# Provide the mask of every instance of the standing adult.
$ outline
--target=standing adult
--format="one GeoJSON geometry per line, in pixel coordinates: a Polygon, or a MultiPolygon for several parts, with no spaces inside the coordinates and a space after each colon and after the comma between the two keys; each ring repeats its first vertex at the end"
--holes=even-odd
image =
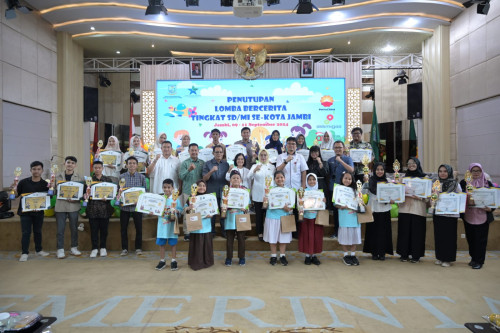
{"type": "MultiPolygon", "coordinates": [[[[410,260],[411,263],[417,263],[420,258],[424,256],[425,252],[426,225],[427,207],[427,200],[419,197],[415,196],[410,186],[405,186],[405,201],[399,204],[397,245],[396,252],[401,256],[400,260],[403,262],[410,260]]],[[[420,178],[427,177],[423,171],[419,160],[415,157],[410,157],[407,162],[407,170],[405,177],[420,178]]]]}
{"type": "Polygon", "coordinates": [[[223,151],[223,160],[226,160],[226,149],[225,145],[221,142],[220,141],[220,137],[221,135],[220,130],[216,129],[212,129],[210,137],[212,138],[212,142],[205,147],[208,148],[212,148],[218,145],[222,147],[223,151]]]}
{"type": "MultiPolygon", "coordinates": [[[[154,145],[153,150],[155,156],[161,156],[162,154],[162,143],[166,141],[167,141],[167,137],[166,133],[161,132],[163,133],[160,133],[154,145]]],[[[154,173],[150,170],[149,164],[147,169],[148,171],[149,183],[150,192],[155,193],[163,193],[163,191],[161,188],[161,192],[154,192],[154,190],[158,188],[158,185],[155,185],[155,177],[154,173]]],[[[161,179],[158,180],[161,184],[165,178],[161,179]]],[[[148,162],[152,163],[152,160],[148,162]]]]}
{"type": "Polygon", "coordinates": [[[324,192],[325,197],[326,201],[327,209],[331,209],[331,195],[330,190],[328,185],[329,169],[328,163],[324,163],[321,156],[321,152],[319,146],[312,146],[309,152],[309,157],[307,161],[308,171],[316,176],[317,180],[317,187],[324,192]]]}
{"type": "Polygon", "coordinates": [[[167,137],[166,133],[162,132],[163,133],[160,133],[154,145],[154,149],[155,155],[161,154],[162,146],[163,142],[167,141],[167,137]]]}
{"type": "MultiPolygon", "coordinates": [[[[134,135],[130,140],[129,150],[130,149],[132,149],[134,153],[134,157],[138,160],[138,163],[137,172],[141,173],[145,173],[148,162],[149,157],[146,151],[143,149],[140,136],[138,135],[134,135]]],[[[128,150],[123,156],[123,160],[127,161],[130,156],[130,154],[128,150]]],[[[125,168],[127,165],[126,163],[125,168]]]]}
{"type": "Polygon", "coordinates": [[[233,161],[233,165],[230,166],[228,171],[226,174],[226,181],[230,182],[230,175],[231,171],[235,170],[238,171],[241,177],[241,181],[243,186],[247,189],[251,190],[251,182],[248,178],[249,170],[245,165],[245,158],[243,154],[242,153],[238,153],[235,157],[233,161]]]}
{"type": "MultiPolygon", "coordinates": [[[[329,187],[330,193],[334,194],[333,193],[334,184],[338,184],[342,185],[341,181],[343,172],[353,173],[354,169],[354,165],[352,159],[344,154],[345,148],[344,143],[339,140],[334,142],[333,147],[335,154],[336,155],[328,160],[328,164],[330,179],[330,185],[329,187]]],[[[334,225],[334,233],[329,237],[333,238],[337,238],[338,234],[339,222],[338,215],[339,217],[338,210],[334,205],[333,207],[334,225]]]]}
{"type": "MultiPolygon", "coordinates": [[[[115,165],[103,165],[104,167],[103,171],[103,175],[111,177],[112,181],[116,183],[118,180],[120,173],[122,162],[123,155],[121,151],[118,138],[115,136],[110,136],[108,139],[107,144],[104,150],[107,151],[113,151],[119,153],[120,155],[115,165]]],[[[99,156],[98,159],[102,161],[99,156]]]]}
{"type": "MultiPolygon", "coordinates": [[[[121,236],[121,241],[122,249],[121,256],[125,256],[128,255],[128,224],[131,217],[133,218],[136,232],[135,243],[135,247],[136,255],[142,255],[142,213],[135,211],[136,205],[121,206],[120,218],[121,236]]],[[[136,187],[141,187],[146,189],[146,181],[145,176],[141,174],[137,171],[138,163],[137,158],[130,156],[126,161],[128,171],[121,175],[121,179],[125,179],[125,188],[136,187]]]]}
{"type": "Polygon", "coordinates": [[[183,151],[189,149],[190,141],[191,140],[189,134],[184,134],[181,139],[181,146],[177,147],[176,150],[177,155],[183,151]]]}
{"type": "MultiPolygon", "coordinates": [[[[71,235],[71,254],[80,257],[81,253],[78,249],[78,232],[77,228],[79,211],[81,206],[80,203],[80,197],[75,200],[71,199],[66,200],[64,199],[56,199],[55,212],[57,227],[57,258],[61,259],[65,258],[64,247],[64,236],[66,224],[66,219],[69,219],[69,223],[71,235]]],[[[77,159],[73,156],[67,156],[65,159],[65,170],[56,175],[56,183],[66,182],[70,181],[75,182],[83,182],[85,179],[74,171],[77,165],[77,159]]]]}
{"type": "MultiPolygon", "coordinates": [[[[461,216],[464,222],[466,237],[469,247],[469,253],[471,257],[471,260],[469,264],[473,269],[481,269],[484,263],[485,259],[489,228],[489,223],[493,221],[492,209],[488,207],[481,208],[475,207],[475,202],[468,200],[465,213],[461,216]]],[[[486,188],[493,187],[492,183],[487,180],[481,164],[477,163],[473,163],[469,165],[469,170],[472,175],[472,181],[471,185],[477,188],[486,188]]],[[[466,188],[466,183],[464,179],[460,183],[461,188],[466,188]]]]}
{"type": "Polygon", "coordinates": [[[242,140],[237,141],[233,144],[237,144],[245,146],[247,151],[246,166],[249,170],[254,163],[255,163],[255,159],[257,159],[260,148],[257,142],[251,142],[250,137],[251,131],[249,127],[243,127],[241,130],[241,134],[242,140]]]}
{"type": "MultiPolygon", "coordinates": [[[[22,235],[21,241],[22,253],[19,261],[24,262],[28,260],[29,248],[31,235],[31,231],[33,228],[33,231],[36,255],[45,257],[49,255],[49,253],[42,250],[42,227],[44,219],[44,212],[40,211],[22,212],[22,200],[20,200],[17,214],[20,216],[22,235]]],[[[23,196],[31,193],[47,191],[48,183],[41,178],[43,171],[43,163],[39,161],[35,161],[30,164],[31,177],[23,179],[17,184],[17,187],[11,186],[11,189],[17,193],[17,196],[23,196]]]]}
{"type": "Polygon", "coordinates": [[[320,149],[332,150],[334,146],[334,143],[333,138],[330,132],[329,131],[325,131],[323,135],[322,141],[320,145],[320,149]]]}
{"type": "Polygon", "coordinates": [[[273,130],[269,143],[265,146],[265,149],[276,149],[279,155],[283,153],[283,145],[281,141],[280,140],[280,132],[277,130],[273,130]]]}
{"type": "Polygon", "coordinates": [[[250,183],[253,179],[253,185],[251,190],[251,194],[255,210],[256,224],[256,230],[259,240],[263,242],[263,236],[265,215],[265,211],[263,208],[263,200],[265,192],[265,181],[266,177],[274,178],[275,166],[269,162],[269,155],[265,149],[264,149],[259,152],[259,163],[253,165],[248,174],[248,179],[250,183]]]}
{"type": "Polygon", "coordinates": [[[178,158],[172,155],[172,143],[169,141],[164,141],[161,146],[161,154],[156,155],[155,159],[152,162],[148,167],[148,174],[152,176],[157,180],[151,187],[151,192],[157,194],[163,194],[163,181],[166,179],[172,179],[174,183],[174,188],[179,188],[179,181],[178,176],[179,174],[180,162],[178,158]]]}
{"type": "MultiPolygon", "coordinates": [[[[367,142],[363,142],[362,139],[363,131],[360,127],[356,127],[351,130],[351,134],[353,138],[349,145],[349,149],[368,149],[372,150],[372,146],[367,142]]],[[[363,170],[364,165],[360,162],[356,162],[355,164],[354,162],[355,174],[355,181],[359,180],[363,182],[364,175],[363,170]]],[[[375,157],[376,156],[372,156],[372,161],[375,157]]]]}
{"type": "Polygon", "coordinates": [[[297,140],[297,150],[308,149],[305,139],[305,136],[302,134],[298,134],[296,138],[297,140]]]}
{"type": "MultiPolygon", "coordinates": [[[[221,195],[222,189],[227,183],[226,178],[226,174],[229,169],[229,164],[223,160],[223,148],[219,145],[213,147],[213,152],[214,158],[211,160],[205,162],[202,173],[203,179],[206,183],[207,187],[207,193],[215,193],[217,197],[217,202],[220,203],[221,199],[221,195]]],[[[216,216],[214,215],[211,222],[212,224],[212,235],[215,235],[215,226],[216,216]]],[[[223,236],[225,235],[224,224],[222,217],[220,223],[223,236]]]]}

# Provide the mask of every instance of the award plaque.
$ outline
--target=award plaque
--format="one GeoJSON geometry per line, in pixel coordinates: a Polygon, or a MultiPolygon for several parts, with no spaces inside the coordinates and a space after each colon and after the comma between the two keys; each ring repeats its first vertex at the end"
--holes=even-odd
{"type": "Polygon", "coordinates": [[[91,189],[91,195],[93,200],[113,200],[115,197],[117,193],[117,185],[112,183],[104,182],[100,183],[98,183],[93,185],[91,189]]]}
{"type": "Polygon", "coordinates": [[[65,182],[58,184],[57,189],[57,199],[64,200],[78,200],[83,196],[83,192],[84,186],[82,183],[75,182],[69,181],[71,182],[65,182]]]}

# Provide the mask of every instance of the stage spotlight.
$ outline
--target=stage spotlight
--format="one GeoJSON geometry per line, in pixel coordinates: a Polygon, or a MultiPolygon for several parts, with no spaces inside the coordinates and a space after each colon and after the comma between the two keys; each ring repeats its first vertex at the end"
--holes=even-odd
{"type": "Polygon", "coordinates": [[[340,6],[345,5],[345,0],[332,0],[332,6],[340,6]]]}
{"type": "Polygon", "coordinates": [[[371,88],[370,91],[370,93],[366,95],[365,94],[365,98],[371,98],[373,101],[375,97],[375,93],[374,88],[371,88]]]}
{"type": "Polygon", "coordinates": [[[199,6],[199,0],[185,0],[186,4],[186,7],[193,6],[199,6]]]}
{"type": "Polygon", "coordinates": [[[163,12],[165,15],[169,15],[168,14],[166,7],[164,5],[162,0],[148,0],[149,5],[148,5],[146,10],[145,15],[157,15],[163,12]]]}
{"type": "Polygon", "coordinates": [[[33,10],[31,8],[21,4],[19,0],[6,0],[6,3],[7,7],[5,11],[5,15],[6,19],[11,19],[16,17],[16,13],[15,11],[16,9],[25,14],[26,14],[33,10]]]}
{"type": "Polygon", "coordinates": [[[102,87],[109,87],[111,85],[111,81],[109,79],[102,75],[99,75],[99,85],[102,87]]]}
{"type": "Polygon", "coordinates": [[[477,4],[477,14],[487,15],[490,7],[490,0],[470,0],[463,3],[464,8],[465,7],[468,8],[475,4],[477,4]]]}
{"type": "Polygon", "coordinates": [[[134,104],[139,102],[140,100],[140,96],[136,94],[135,90],[133,90],[130,95],[131,98],[134,104]]]}
{"type": "Polygon", "coordinates": [[[233,0],[221,0],[220,3],[221,6],[224,7],[233,7],[233,0]]]}
{"type": "Polygon", "coordinates": [[[280,4],[280,0],[267,0],[267,6],[277,5],[280,4]]]}
{"type": "Polygon", "coordinates": [[[299,0],[298,4],[297,5],[292,12],[296,10],[296,13],[299,14],[311,14],[313,11],[313,9],[316,9],[316,11],[319,11],[318,7],[317,7],[313,4],[312,4],[311,0],[299,0]]]}
{"type": "Polygon", "coordinates": [[[408,76],[407,76],[405,71],[404,70],[400,70],[397,74],[397,75],[398,76],[394,77],[393,82],[395,82],[399,80],[398,85],[406,84],[407,82],[408,76]]]}

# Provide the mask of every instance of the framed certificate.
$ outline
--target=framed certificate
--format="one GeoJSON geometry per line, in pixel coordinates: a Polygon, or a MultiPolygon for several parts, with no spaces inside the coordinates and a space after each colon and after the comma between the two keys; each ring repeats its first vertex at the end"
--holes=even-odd
{"type": "Polygon", "coordinates": [[[206,148],[199,150],[198,158],[203,161],[206,162],[211,160],[214,158],[213,153],[213,149],[211,148],[206,148]]]}
{"type": "Polygon", "coordinates": [[[498,201],[498,190],[493,188],[477,188],[472,191],[471,195],[474,200],[475,207],[480,208],[489,207],[495,209],[500,205],[498,201]]]}
{"type": "Polygon", "coordinates": [[[406,177],[402,181],[405,185],[405,193],[409,195],[413,195],[422,198],[426,198],[430,197],[432,190],[432,180],[428,178],[406,177]]]}
{"type": "Polygon", "coordinates": [[[397,203],[401,203],[405,201],[405,184],[383,183],[377,183],[377,199],[379,203],[390,203],[391,200],[397,203]]]}
{"type": "Polygon", "coordinates": [[[231,145],[227,147],[226,146],[226,151],[227,161],[233,161],[236,155],[240,153],[244,154],[244,156],[247,156],[247,150],[245,146],[238,144],[234,145],[231,145]]]}
{"type": "Polygon", "coordinates": [[[93,200],[112,200],[116,197],[117,193],[117,185],[112,183],[105,182],[101,182],[96,184],[91,187],[91,195],[93,200]]]}
{"type": "Polygon", "coordinates": [[[334,187],[333,200],[336,205],[345,206],[350,209],[356,210],[358,207],[358,203],[355,196],[353,189],[342,185],[335,185],[334,187]]]}
{"type": "Polygon", "coordinates": [[[322,160],[327,162],[330,158],[335,157],[336,155],[334,150],[321,149],[321,152],[322,160]]]}
{"type": "Polygon", "coordinates": [[[247,209],[249,208],[250,196],[250,190],[246,189],[232,188],[229,189],[228,198],[228,208],[247,209]]]}
{"type": "Polygon", "coordinates": [[[295,207],[295,191],[292,189],[280,187],[274,187],[270,189],[269,196],[269,209],[278,209],[283,208],[287,204],[289,208],[295,207]]]}
{"type": "Polygon", "coordinates": [[[306,161],[308,160],[309,156],[309,150],[307,149],[299,149],[301,150],[297,150],[296,153],[303,156],[306,161]]]}
{"type": "Polygon", "coordinates": [[[191,157],[190,156],[190,155],[188,150],[185,150],[179,153],[178,154],[179,161],[181,162],[181,163],[191,157]]]}
{"type": "Polygon", "coordinates": [[[352,160],[357,163],[361,163],[362,159],[363,159],[364,155],[367,155],[370,161],[372,160],[372,150],[370,149],[350,149],[349,152],[349,154],[352,160]]]}
{"type": "Polygon", "coordinates": [[[270,163],[276,163],[276,162],[278,155],[279,155],[277,150],[273,148],[269,148],[271,149],[266,149],[267,153],[268,151],[269,156],[268,158],[270,163]]]}
{"type": "Polygon", "coordinates": [[[445,215],[460,214],[460,208],[461,196],[457,193],[441,193],[438,200],[436,204],[435,213],[437,215],[445,215]]]}
{"type": "Polygon", "coordinates": [[[210,194],[196,196],[196,200],[194,204],[194,208],[196,213],[200,213],[202,217],[211,216],[215,215],[219,213],[218,208],[217,198],[214,192],[210,194]]]}
{"type": "Polygon", "coordinates": [[[135,210],[142,213],[151,214],[158,216],[162,216],[164,212],[166,201],[165,197],[162,195],[150,193],[141,193],[138,198],[136,208],[135,210]]]}
{"type": "Polygon", "coordinates": [[[122,196],[121,201],[122,199],[122,205],[125,206],[136,205],[138,201],[139,196],[143,193],[145,193],[145,189],[141,187],[134,187],[126,189],[122,192],[122,196]]]}
{"type": "Polygon", "coordinates": [[[105,166],[107,166],[111,165],[116,167],[121,168],[121,163],[122,163],[121,159],[122,155],[120,152],[114,151],[103,151],[99,154],[99,158],[105,166]]]}
{"type": "Polygon", "coordinates": [[[47,210],[50,206],[50,196],[48,196],[46,192],[37,192],[22,197],[22,212],[38,211],[47,210]]]}
{"type": "Polygon", "coordinates": [[[326,209],[326,205],[324,201],[323,201],[325,197],[323,191],[321,190],[313,190],[311,191],[305,191],[303,201],[304,199],[304,209],[305,211],[310,210],[322,210],[326,209]]]}
{"type": "Polygon", "coordinates": [[[84,186],[82,183],[74,182],[73,182],[69,181],[71,182],[66,182],[60,183],[57,187],[57,199],[66,200],[79,200],[82,196],[83,198],[83,192],[84,186]]]}

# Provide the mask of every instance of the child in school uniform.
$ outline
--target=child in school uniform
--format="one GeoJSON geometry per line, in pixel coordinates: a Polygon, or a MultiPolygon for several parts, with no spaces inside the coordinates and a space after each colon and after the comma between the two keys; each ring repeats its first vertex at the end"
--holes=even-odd
{"type": "MultiPolygon", "coordinates": [[[[165,259],[165,249],[167,242],[171,247],[171,262],[170,267],[172,271],[178,270],[176,259],[176,247],[178,240],[178,235],[174,233],[175,222],[170,220],[170,213],[169,215],[158,217],[157,236],[156,244],[160,246],[160,261],[155,269],[159,271],[165,268],[166,264],[165,259]]],[[[162,186],[166,200],[166,207],[171,208],[173,203],[172,194],[174,190],[174,182],[170,179],[164,179],[162,186]]],[[[176,217],[179,218],[181,212],[177,209],[182,207],[179,199],[177,199],[175,213],[176,217]]]]}
{"type": "MultiPolygon", "coordinates": [[[[361,244],[361,228],[357,218],[357,212],[344,206],[336,205],[339,213],[339,225],[338,240],[341,245],[344,252],[343,261],[344,264],[350,266],[358,266],[359,262],[355,255],[356,245],[361,244]]],[[[353,173],[344,172],[341,179],[341,184],[352,189],[353,191],[353,195],[356,195],[356,187],[353,173]]]]}
{"type": "MultiPolygon", "coordinates": [[[[299,252],[305,253],[305,265],[312,265],[310,264],[319,265],[321,263],[316,255],[322,252],[323,236],[324,233],[323,226],[315,224],[317,215],[317,211],[308,211],[310,210],[304,212],[304,218],[300,229],[299,240],[299,252]]],[[[310,172],[306,177],[306,185],[307,183],[306,191],[318,190],[318,185],[317,176],[310,172]]],[[[326,199],[324,199],[325,203],[326,199]]]]}

